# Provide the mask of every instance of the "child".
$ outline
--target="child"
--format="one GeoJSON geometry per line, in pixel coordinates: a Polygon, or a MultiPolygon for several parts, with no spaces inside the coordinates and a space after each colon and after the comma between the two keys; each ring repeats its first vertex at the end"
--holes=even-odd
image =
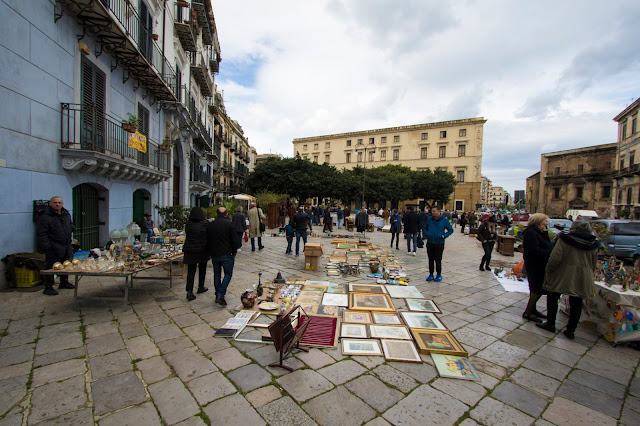
{"type": "Polygon", "coordinates": [[[289,223],[284,226],[287,242],[287,249],[285,253],[285,254],[290,255],[292,254],[292,245],[293,239],[295,235],[295,231],[293,227],[289,223]]]}

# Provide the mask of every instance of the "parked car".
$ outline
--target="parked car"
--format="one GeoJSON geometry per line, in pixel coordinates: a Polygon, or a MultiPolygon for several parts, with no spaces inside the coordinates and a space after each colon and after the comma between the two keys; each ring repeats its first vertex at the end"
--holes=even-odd
{"type": "Polygon", "coordinates": [[[548,231],[556,235],[560,232],[564,231],[568,231],[571,226],[572,221],[565,219],[548,219],[548,231]]]}
{"type": "Polygon", "coordinates": [[[618,219],[597,219],[591,221],[591,225],[603,224],[610,233],[604,242],[608,255],[614,255],[619,258],[633,258],[634,254],[640,243],[640,221],[633,221],[618,219]]]}
{"type": "Polygon", "coordinates": [[[529,218],[529,213],[517,213],[512,216],[511,221],[512,226],[518,225],[527,225],[529,218]]]}

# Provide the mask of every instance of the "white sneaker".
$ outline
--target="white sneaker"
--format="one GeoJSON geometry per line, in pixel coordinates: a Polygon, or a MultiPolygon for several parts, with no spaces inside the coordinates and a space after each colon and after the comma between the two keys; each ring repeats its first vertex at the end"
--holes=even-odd
{"type": "Polygon", "coordinates": [[[242,250],[241,249],[237,249],[237,252],[241,252],[242,250]]]}
{"type": "Polygon", "coordinates": [[[415,256],[416,256],[416,252],[413,252],[412,255],[415,256]]]}

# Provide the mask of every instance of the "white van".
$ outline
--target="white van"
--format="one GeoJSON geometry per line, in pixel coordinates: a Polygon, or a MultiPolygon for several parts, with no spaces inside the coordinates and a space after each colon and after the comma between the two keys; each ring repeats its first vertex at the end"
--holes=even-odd
{"type": "Polygon", "coordinates": [[[573,210],[569,209],[571,210],[567,210],[565,217],[567,217],[568,218],[570,214],[572,218],[575,221],[578,216],[582,216],[583,219],[589,220],[594,219],[598,219],[599,217],[597,213],[595,211],[591,210],[573,210]]]}

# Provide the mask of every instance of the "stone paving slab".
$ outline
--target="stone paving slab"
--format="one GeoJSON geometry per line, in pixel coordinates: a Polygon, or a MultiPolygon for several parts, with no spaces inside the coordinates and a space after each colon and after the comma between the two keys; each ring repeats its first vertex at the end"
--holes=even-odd
{"type": "Polygon", "coordinates": [[[125,349],[105,355],[94,357],[89,359],[89,363],[93,380],[97,380],[132,370],[131,357],[125,349]]]}
{"type": "Polygon", "coordinates": [[[534,418],[515,409],[501,402],[489,397],[485,397],[475,408],[471,410],[469,414],[471,418],[481,424],[488,425],[513,425],[515,426],[530,425],[534,423],[534,418]]]}
{"type": "Polygon", "coordinates": [[[533,392],[512,383],[505,381],[496,387],[492,393],[492,397],[524,412],[536,418],[543,412],[547,404],[546,400],[533,392]]]}
{"type": "Polygon", "coordinates": [[[56,426],[79,425],[83,425],[92,424],[93,420],[93,414],[91,409],[88,408],[72,412],[42,423],[39,423],[38,426],[56,426]]]}
{"type": "Polygon", "coordinates": [[[592,409],[587,406],[581,405],[569,400],[560,397],[556,397],[542,417],[556,425],[591,425],[595,426],[606,425],[616,425],[617,421],[613,418],[592,409]]]}
{"type": "Polygon", "coordinates": [[[171,353],[164,356],[165,361],[172,366],[174,371],[182,381],[187,382],[193,379],[218,371],[217,367],[206,357],[198,352],[197,348],[193,347],[171,353]]]}
{"type": "Polygon", "coordinates": [[[280,398],[282,395],[279,389],[272,385],[270,385],[253,391],[247,394],[245,397],[255,408],[259,408],[275,400],[280,398]]]}
{"type": "MultiPolygon", "coordinates": [[[[174,377],[154,384],[148,387],[149,392],[155,403],[163,420],[168,424],[174,424],[186,419],[199,413],[200,409],[196,401],[178,378],[174,377]]],[[[213,415],[209,418],[215,418],[213,415]]]]}
{"type": "Polygon", "coordinates": [[[367,370],[359,364],[351,360],[345,360],[317,370],[323,376],[336,385],[342,384],[366,372],[367,370]]]}
{"type": "Polygon", "coordinates": [[[118,375],[108,377],[91,383],[92,398],[94,406],[94,411],[96,415],[101,415],[121,409],[130,406],[138,404],[146,400],[146,394],[141,380],[132,372],[126,372],[118,375]]]}
{"type": "Polygon", "coordinates": [[[211,374],[194,379],[187,383],[187,386],[201,407],[215,400],[231,394],[235,393],[236,389],[230,381],[219,372],[216,372],[211,374]]]}
{"type": "Polygon", "coordinates": [[[341,426],[360,425],[376,416],[376,412],[361,400],[349,392],[344,387],[340,386],[333,390],[313,399],[302,406],[305,411],[319,424],[324,425],[332,425],[341,426]]]}
{"type": "Polygon", "coordinates": [[[320,374],[312,370],[299,370],[286,375],[276,380],[282,388],[298,402],[303,402],[312,398],[333,388],[332,384],[320,374]]]}
{"type": "Polygon", "coordinates": [[[213,402],[203,409],[213,424],[218,424],[228,426],[247,426],[249,425],[254,426],[266,425],[265,421],[261,418],[254,408],[239,394],[235,394],[213,402]]]}
{"type": "Polygon", "coordinates": [[[429,423],[432,424],[445,424],[449,425],[454,424],[468,409],[467,405],[448,395],[434,389],[428,385],[422,385],[417,389],[384,413],[383,417],[391,423],[400,425],[404,424],[408,425],[429,423]]]}
{"type": "Polygon", "coordinates": [[[570,380],[565,380],[559,389],[557,395],[589,407],[606,415],[618,419],[620,416],[622,405],[622,401],[606,394],[581,385],[570,380]]]}
{"type": "Polygon", "coordinates": [[[515,373],[511,375],[511,379],[515,383],[523,387],[547,397],[552,397],[560,386],[561,382],[550,377],[535,372],[526,368],[519,368],[515,373]]]}
{"type": "Polygon", "coordinates": [[[404,394],[394,389],[390,388],[385,384],[376,378],[370,375],[365,375],[351,381],[345,385],[346,388],[365,402],[370,406],[379,412],[382,413],[399,401],[404,398],[404,394]]]}
{"type": "Polygon", "coordinates": [[[270,425],[284,425],[289,424],[299,426],[312,426],[317,424],[289,397],[283,397],[258,408],[259,413],[270,425]]]}
{"type": "Polygon", "coordinates": [[[246,393],[271,383],[273,377],[266,370],[255,364],[249,364],[227,373],[227,377],[239,388],[241,392],[246,393]]]}
{"type": "Polygon", "coordinates": [[[85,387],[84,376],[77,376],[63,381],[48,384],[35,389],[32,394],[30,404],[31,407],[28,420],[31,425],[46,420],[52,419],[64,414],[83,408],[87,401],[87,396],[85,392],[85,387]],[[56,403],[51,405],[51,397],[55,395],[56,403]]]}
{"type": "Polygon", "coordinates": [[[371,371],[383,381],[404,393],[408,392],[415,388],[418,384],[416,380],[405,374],[395,369],[388,365],[382,365],[371,371]]]}
{"type": "Polygon", "coordinates": [[[99,426],[130,426],[153,425],[157,425],[161,424],[161,420],[155,408],[151,402],[146,402],[146,403],[123,410],[105,417],[99,421],[99,426]]]}
{"type": "Polygon", "coordinates": [[[87,370],[86,361],[83,359],[74,359],[34,369],[32,380],[32,386],[37,387],[48,383],[61,381],[75,376],[84,374],[87,370]]]}

